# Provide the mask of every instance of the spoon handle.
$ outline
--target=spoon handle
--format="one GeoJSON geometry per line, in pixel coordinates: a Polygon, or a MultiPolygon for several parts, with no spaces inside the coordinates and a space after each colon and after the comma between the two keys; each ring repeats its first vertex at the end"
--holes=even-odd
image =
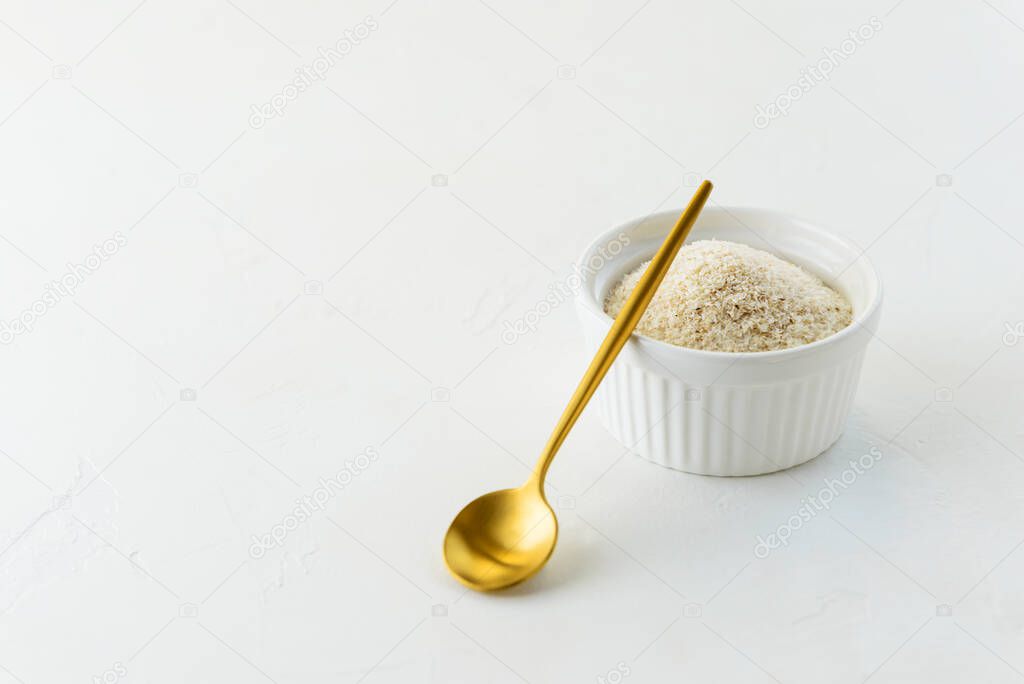
{"type": "Polygon", "coordinates": [[[616,318],[559,420],[542,453],[530,482],[536,484],[543,495],[543,483],[548,469],[555,455],[642,317],[709,196],[713,186],[705,179],[697,190],[675,226],[660,247],[616,318]]]}

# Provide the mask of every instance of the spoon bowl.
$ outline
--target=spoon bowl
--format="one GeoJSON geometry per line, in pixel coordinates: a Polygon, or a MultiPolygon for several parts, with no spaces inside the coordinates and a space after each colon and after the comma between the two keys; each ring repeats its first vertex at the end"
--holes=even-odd
{"type": "Polygon", "coordinates": [[[444,541],[444,556],[447,567],[458,580],[474,590],[487,591],[512,586],[528,578],[540,569],[551,555],[557,540],[558,526],[555,514],[534,482],[522,487],[491,492],[472,501],[463,508],[451,524],[444,541]]]}

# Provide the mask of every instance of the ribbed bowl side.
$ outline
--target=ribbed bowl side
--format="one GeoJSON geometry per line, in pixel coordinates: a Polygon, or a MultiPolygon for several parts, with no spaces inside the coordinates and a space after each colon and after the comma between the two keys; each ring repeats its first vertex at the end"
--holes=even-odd
{"type": "Polygon", "coordinates": [[[695,386],[671,376],[653,373],[621,360],[613,366],[598,392],[599,413],[607,429],[623,444],[642,457],[669,468],[707,475],[734,476],[763,474],[794,466],[816,457],[839,438],[850,411],[864,355],[863,351],[819,372],[793,380],[758,386],[729,385],[695,386]]]}

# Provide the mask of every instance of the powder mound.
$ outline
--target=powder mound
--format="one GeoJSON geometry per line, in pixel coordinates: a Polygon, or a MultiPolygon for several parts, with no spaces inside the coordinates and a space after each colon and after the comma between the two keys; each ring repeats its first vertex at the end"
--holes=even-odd
{"type": "MultiPolygon", "coordinates": [[[[694,349],[731,352],[755,352],[783,349],[810,343],[827,337],[850,325],[853,309],[844,297],[802,268],[763,251],[742,244],[716,240],[702,240],[682,247],[636,329],[639,333],[658,340],[694,349]]],[[[603,307],[613,317],[618,314],[648,265],[648,261],[626,275],[611,291],[603,307]]]]}

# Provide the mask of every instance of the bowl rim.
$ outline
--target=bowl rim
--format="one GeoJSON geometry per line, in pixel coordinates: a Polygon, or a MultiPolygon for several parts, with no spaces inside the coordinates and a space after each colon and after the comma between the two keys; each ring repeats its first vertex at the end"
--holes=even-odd
{"type": "MultiPolygon", "coordinates": [[[[834,334],[811,343],[783,349],[752,352],[735,352],[693,349],[658,340],[635,331],[631,333],[630,340],[670,354],[676,354],[683,358],[711,360],[753,360],[780,361],[803,356],[840,343],[862,329],[875,336],[868,324],[877,315],[883,296],[883,284],[874,265],[862,249],[846,238],[823,228],[817,223],[799,216],[778,210],[752,206],[732,206],[716,205],[703,209],[701,217],[709,213],[735,216],[734,212],[763,214],[799,226],[810,233],[837,243],[859,255],[846,267],[848,268],[861,261],[875,287],[875,295],[868,305],[846,327],[834,334]]],[[[598,303],[592,290],[593,280],[597,272],[579,268],[610,236],[625,233],[645,222],[666,217],[675,220],[683,212],[683,208],[658,211],[628,220],[601,233],[585,247],[577,264],[577,270],[583,274],[577,302],[589,312],[596,315],[610,327],[614,319],[604,311],[603,303],[598,303]]],[[[614,263],[614,256],[602,268],[614,263]]]]}

